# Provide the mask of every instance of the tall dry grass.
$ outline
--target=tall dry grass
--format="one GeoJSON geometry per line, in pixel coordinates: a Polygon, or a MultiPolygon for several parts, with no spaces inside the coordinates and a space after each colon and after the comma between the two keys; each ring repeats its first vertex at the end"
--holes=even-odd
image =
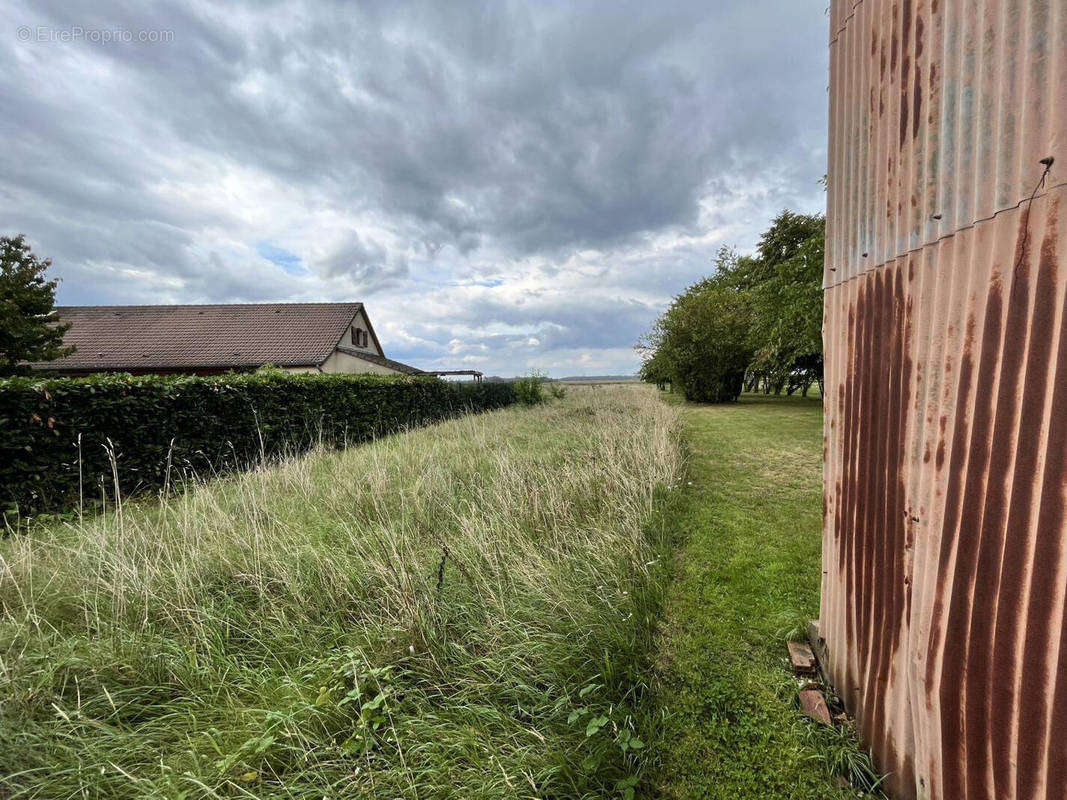
{"type": "Polygon", "coordinates": [[[462,418],[339,452],[321,452],[217,481],[159,502],[134,504],[93,519],[10,537],[0,545],[0,797],[420,797],[597,797],[624,793],[641,767],[642,742],[633,729],[632,710],[644,689],[653,627],[666,576],[663,559],[669,545],[659,511],[681,472],[677,414],[643,387],[579,388],[549,405],[462,418]]]}

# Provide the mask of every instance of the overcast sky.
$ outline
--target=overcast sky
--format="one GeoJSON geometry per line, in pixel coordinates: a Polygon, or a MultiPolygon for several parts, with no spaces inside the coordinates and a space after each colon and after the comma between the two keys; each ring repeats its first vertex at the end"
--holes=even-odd
{"type": "Polygon", "coordinates": [[[509,376],[538,368],[555,375],[629,373],[639,364],[632,346],[674,294],[707,272],[720,244],[751,250],[760,232],[778,210],[823,211],[827,96],[827,0],[484,2],[196,2],[0,0],[6,32],[0,36],[0,216],[5,234],[25,233],[41,255],[51,256],[62,304],[363,300],[388,355],[423,368],[472,368],[509,376]]]}

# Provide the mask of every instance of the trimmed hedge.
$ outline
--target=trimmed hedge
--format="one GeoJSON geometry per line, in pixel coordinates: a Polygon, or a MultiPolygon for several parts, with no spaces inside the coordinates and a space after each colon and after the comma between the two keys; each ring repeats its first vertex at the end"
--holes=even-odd
{"type": "Polygon", "coordinates": [[[162,488],[188,474],[203,475],[247,467],[278,454],[304,451],[317,443],[339,446],[465,413],[504,407],[518,400],[512,383],[456,383],[427,377],[259,373],[211,377],[106,375],[52,379],[16,378],[0,381],[0,513],[16,512],[23,517],[78,509],[80,488],[87,505],[113,495],[112,460],[107,449],[113,449],[122,496],[162,488]]]}

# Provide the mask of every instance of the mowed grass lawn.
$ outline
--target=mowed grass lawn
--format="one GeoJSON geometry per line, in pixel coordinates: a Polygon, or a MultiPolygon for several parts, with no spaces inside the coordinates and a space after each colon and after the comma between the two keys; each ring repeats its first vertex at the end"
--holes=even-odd
{"type": "Polygon", "coordinates": [[[822,400],[748,395],[735,405],[685,405],[682,410],[690,453],[688,484],[676,516],[682,543],[676,559],[677,578],[670,589],[660,641],[655,709],[664,716],[653,739],[659,768],[648,796],[668,798],[815,798],[855,797],[857,792],[840,789],[832,774],[838,759],[854,758],[855,746],[847,734],[817,729],[791,705],[797,689],[786,670],[785,641],[809,619],[818,617],[820,573],[822,400]]]}

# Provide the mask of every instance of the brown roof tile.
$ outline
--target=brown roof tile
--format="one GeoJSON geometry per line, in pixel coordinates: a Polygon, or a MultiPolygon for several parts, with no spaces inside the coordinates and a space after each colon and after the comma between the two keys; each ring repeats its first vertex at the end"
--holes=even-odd
{"type": "Polygon", "coordinates": [[[55,361],[31,364],[34,369],[50,371],[184,369],[224,369],[260,366],[267,363],[283,366],[307,366],[321,364],[337,345],[363,304],[356,303],[261,304],[118,306],[76,306],[56,307],[62,320],[73,324],[63,340],[77,348],[75,354],[55,361]]]}

